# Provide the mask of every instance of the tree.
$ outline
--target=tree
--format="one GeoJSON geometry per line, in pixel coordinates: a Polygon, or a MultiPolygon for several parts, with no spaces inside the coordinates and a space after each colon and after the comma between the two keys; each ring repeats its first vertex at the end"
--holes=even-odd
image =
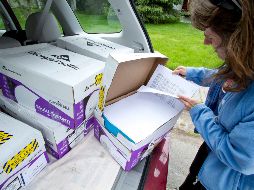
{"type": "Polygon", "coordinates": [[[170,23],[179,21],[180,17],[180,12],[176,10],[173,9],[173,7],[181,2],[181,0],[135,0],[135,1],[137,8],[138,11],[142,19],[145,23],[152,23],[156,24],[163,23],[170,23]]]}

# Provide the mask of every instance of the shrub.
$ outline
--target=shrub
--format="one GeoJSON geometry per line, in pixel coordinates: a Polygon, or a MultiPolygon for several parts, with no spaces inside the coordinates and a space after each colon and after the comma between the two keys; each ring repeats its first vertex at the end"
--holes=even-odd
{"type": "Polygon", "coordinates": [[[173,7],[181,2],[181,0],[135,0],[135,2],[136,6],[141,18],[142,18],[143,22],[148,23],[156,24],[171,23],[178,22],[180,19],[180,12],[174,9],[173,7]]]}

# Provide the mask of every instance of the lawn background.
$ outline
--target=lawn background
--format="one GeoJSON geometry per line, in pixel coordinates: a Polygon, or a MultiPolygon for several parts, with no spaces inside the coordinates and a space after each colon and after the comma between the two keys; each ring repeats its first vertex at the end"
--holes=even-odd
{"type": "Polygon", "coordinates": [[[211,68],[215,68],[221,65],[222,63],[218,58],[211,46],[207,46],[203,44],[204,35],[203,32],[193,28],[191,24],[187,23],[178,23],[174,24],[152,25],[146,25],[146,27],[155,50],[160,52],[168,56],[170,60],[167,65],[169,68],[173,69],[180,65],[189,66],[199,67],[201,66],[211,68]]]}

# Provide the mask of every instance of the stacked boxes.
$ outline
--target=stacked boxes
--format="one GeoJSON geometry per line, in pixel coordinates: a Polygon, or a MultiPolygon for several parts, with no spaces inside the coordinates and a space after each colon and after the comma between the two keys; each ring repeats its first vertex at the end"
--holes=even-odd
{"type": "Polygon", "coordinates": [[[80,54],[83,55],[91,57],[102,61],[106,61],[110,53],[115,53],[113,52],[122,53],[126,53],[126,54],[135,52],[134,51],[134,50],[125,46],[100,38],[84,34],[82,35],[71,36],[59,38],[57,41],[57,46],[80,54]]]}
{"type": "Polygon", "coordinates": [[[97,60],[74,53],[48,44],[41,44],[23,47],[12,48],[12,51],[6,50],[8,51],[3,50],[0,55],[1,73],[0,78],[3,94],[6,97],[15,101],[19,104],[46,117],[58,122],[67,127],[74,129],[81,125],[85,119],[88,119],[93,113],[94,108],[96,105],[98,94],[98,89],[100,84],[105,63],[97,60]]]}
{"type": "Polygon", "coordinates": [[[0,84],[3,96],[0,97],[2,108],[14,117],[24,122],[41,131],[46,142],[47,149],[55,158],[61,158],[71,149],[90,131],[93,124],[93,112],[97,104],[99,89],[102,78],[102,74],[105,64],[104,62],[80,55],[49,44],[41,44],[23,47],[13,48],[11,50],[3,50],[0,54],[0,84]]]}
{"type": "Polygon", "coordinates": [[[91,130],[93,121],[93,117],[89,118],[86,122],[84,121],[79,127],[75,129],[71,129],[66,127],[59,123],[53,120],[51,120],[42,116],[37,113],[33,112],[28,109],[5,97],[0,95],[0,105],[7,113],[11,115],[15,118],[26,123],[42,132],[44,138],[46,142],[46,147],[49,153],[59,160],[61,158],[83,139],[86,134],[91,130]]]}
{"type": "Polygon", "coordinates": [[[37,130],[21,122],[16,120],[5,114],[0,112],[0,156],[0,189],[17,189],[28,184],[32,179],[36,175],[46,166],[48,162],[48,158],[45,149],[44,141],[41,133],[37,130]]]}
{"type": "Polygon", "coordinates": [[[94,129],[95,136],[111,154],[114,159],[121,165],[124,170],[129,171],[141,160],[148,155],[153,149],[164,137],[176,122],[183,108],[183,105],[179,110],[175,110],[172,106],[162,100],[160,97],[153,94],[136,92],[142,85],[147,84],[153,73],[159,64],[165,64],[167,60],[166,57],[158,53],[148,53],[144,54],[111,54],[105,68],[103,82],[100,92],[98,106],[96,107],[95,114],[96,117],[94,129]]]}

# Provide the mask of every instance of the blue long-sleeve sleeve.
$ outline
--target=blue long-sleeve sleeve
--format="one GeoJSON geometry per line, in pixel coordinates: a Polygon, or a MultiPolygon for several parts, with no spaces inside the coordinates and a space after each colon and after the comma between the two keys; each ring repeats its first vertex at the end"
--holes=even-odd
{"type": "MultiPolygon", "coordinates": [[[[228,132],[222,125],[218,123],[218,119],[214,114],[212,110],[203,104],[199,104],[190,110],[190,114],[196,129],[213,152],[215,153],[219,160],[229,167],[246,175],[254,174],[254,111],[244,117],[232,130],[233,131],[228,132]]],[[[241,115],[241,113],[238,114],[241,115]]]]}
{"type": "Polygon", "coordinates": [[[217,70],[204,68],[202,67],[197,68],[193,67],[187,67],[186,70],[186,79],[192,81],[197,84],[201,86],[208,87],[209,87],[213,80],[212,76],[217,72],[217,70]]]}

